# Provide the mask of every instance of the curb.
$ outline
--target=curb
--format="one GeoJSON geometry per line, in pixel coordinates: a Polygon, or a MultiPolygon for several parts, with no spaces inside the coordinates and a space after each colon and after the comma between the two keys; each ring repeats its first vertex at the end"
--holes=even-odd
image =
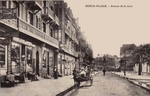
{"type": "MultiPolygon", "coordinates": [[[[70,92],[71,91],[75,89],[75,86],[74,85],[61,92],[55,95],[56,96],[63,96],[70,92]]],[[[95,74],[92,76],[95,77],[99,74],[99,72],[95,74]]]]}
{"type": "Polygon", "coordinates": [[[72,86],[63,91],[55,95],[58,96],[63,96],[69,92],[74,89],[74,86],[72,86]]]}
{"type": "Polygon", "coordinates": [[[132,83],[133,83],[133,84],[138,86],[148,91],[150,91],[150,90],[149,86],[148,88],[147,85],[141,82],[140,82],[133,80],[127,80],[132,83]]]}
{"type": "MultiPolygon", "coordinates": [[[[116,74],[117,75],[128,80],[129,82],[131,82],[131,83],[140,87],[148,91],[150,91],[150,87],[149,88],[148,85],[142,82],[135,79],[130,79],[130,78],[121,75],[122,75],[116,74]]],[[[114,73],[115,74],[115,73],[114,73]]]]}

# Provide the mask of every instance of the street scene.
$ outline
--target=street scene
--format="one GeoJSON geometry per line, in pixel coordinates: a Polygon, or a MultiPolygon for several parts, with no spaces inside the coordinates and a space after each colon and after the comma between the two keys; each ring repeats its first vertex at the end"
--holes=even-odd
{"type": "Polygon", "coordinates": [[[149,35],[150,29],[149,27],[150,23],[150,16],[147,12],[149,8],[148,1],[142,2],[142,0],[136,1],[137,3],[132,2],[129,0],[124,0],[124,2],[120,2],[119,0],[114,0],[113,3],[108,0],[107,1],[97,0],[76,0],[74,1],[68,0],[6,0],[4,1],[0,1],[0,96],[150,96],[150,33],[149,35]]]}
{"type": "Polygon", "coordinates": [[[123,78],[121,78],[117,75],[109,72],[105,74],[107,75],[105,76],[104,77],[102,72],[101,72],[94,78],[93,85],[91,86],[87,86],[90,84],[86,83],[82,84],[78,90],[74,90],[71,94],[65,95],[68,96],[149,96],[150,92],[138,86],[133,84],[127,80],[123,78]]]}

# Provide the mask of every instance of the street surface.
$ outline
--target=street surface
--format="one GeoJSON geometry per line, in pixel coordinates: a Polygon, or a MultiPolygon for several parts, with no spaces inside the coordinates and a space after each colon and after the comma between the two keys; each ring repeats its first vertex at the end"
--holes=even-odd
{"type": "Polygon", "coordinates": [[[97,75],[98,76],[94,78],[93,85],[91,86],[87,86],[90,84],[86,83],[83,85],[81,85],[79,89],[72,91],[72,93],[65,95],[68,96],[150,96],[150,92],[146,91],[148,90],[143,89],[140,87],[131,83],[125,79],[118,76],[112,73],[106,73],[106,76],[103,76],[102,72],[101,74],[97,75]]]}

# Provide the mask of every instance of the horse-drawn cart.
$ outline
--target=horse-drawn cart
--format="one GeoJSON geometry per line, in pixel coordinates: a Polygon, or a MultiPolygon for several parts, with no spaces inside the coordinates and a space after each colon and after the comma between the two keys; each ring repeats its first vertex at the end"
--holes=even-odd
{"type": "Polygon", "coordinates": [[[82,82],[86,82],[90,84],[91,87],[93,83],[93,77],[90,71],[87,72],[85,77],[83,74],[80,74],[80,71],[73,70],[75,71],[73,75],[74,77],[73,76],[74,82],[74,86],[80,87],[80,83],[82,82]]]}

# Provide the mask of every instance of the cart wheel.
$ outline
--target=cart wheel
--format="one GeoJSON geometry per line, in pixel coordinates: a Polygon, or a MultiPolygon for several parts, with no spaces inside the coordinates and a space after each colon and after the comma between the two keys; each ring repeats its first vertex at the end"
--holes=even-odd
{"type": "Polygon", "coordinates": [[[20,82],[23,83],[25,83],[25,74],[22,74],[20,78],[20,82]]]}
{"type": "Polygon", "coordinates": [[[75,80],[74,82],[74,88],[78,87],[77,86],[77,82],[75,80]]]}
{"type": "Polygon", "coordinates": [[[90,79],[90,85],[91,87],[93,83],[93,79],[90,79]]]}
{"type": "Polygon", "coordinates": [[[80,86],[80,82],[78,82],[77,85],[78,89],[80,86]]]}

